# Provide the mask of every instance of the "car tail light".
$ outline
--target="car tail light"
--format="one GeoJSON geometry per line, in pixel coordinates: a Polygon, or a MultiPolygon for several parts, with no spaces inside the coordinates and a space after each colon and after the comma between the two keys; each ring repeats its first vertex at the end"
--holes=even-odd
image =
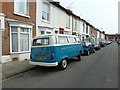
{"type": "Polygon", "coordinates": [[[95,45],[97,47],[100,45],[95,45]]]}
{"type": "Polygon", "coordinates": [[[54,61],[54,54],[52,54],[51,57],[52,61],[54,61]]]}

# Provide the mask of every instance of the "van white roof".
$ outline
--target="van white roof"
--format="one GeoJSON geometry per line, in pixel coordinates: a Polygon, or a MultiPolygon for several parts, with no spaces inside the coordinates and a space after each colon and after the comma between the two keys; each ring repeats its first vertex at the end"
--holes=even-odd
{"type": "Polygon", "coordinates": [[[67,36],[74,37],[78,37],[74,35],[70,35],[60,34],[44,34],[46,35],[42,35],[34,37],[33,39],[44,37],[55,36],[67,36]]]}

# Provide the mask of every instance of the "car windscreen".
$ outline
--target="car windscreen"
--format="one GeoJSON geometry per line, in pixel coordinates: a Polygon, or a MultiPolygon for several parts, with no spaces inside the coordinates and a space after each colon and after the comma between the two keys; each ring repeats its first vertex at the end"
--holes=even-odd
{"type": "Polygon", "coordinates": [[[48,45],[49,45],[49,38],[37,38],[39,39],[34,39],[33,42],[33,44],[31,45],[35,46],[48,45]]]}

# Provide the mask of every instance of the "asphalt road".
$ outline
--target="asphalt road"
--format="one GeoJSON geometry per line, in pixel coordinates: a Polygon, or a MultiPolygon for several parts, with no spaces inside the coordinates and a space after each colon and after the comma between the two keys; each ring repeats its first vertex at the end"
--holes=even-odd
{"type": "MultiPolygon", "coordinates": [[[[70,62],[69,63],[67,69],[62,71],[55,67],[49,68],[39,67],[35,69],[19,75],[13,78],[7,80],[3,82],[3,88],[118,88],[118,45],[113,43],[113,44],[101,49],[102,50],[95,52],[97,53],[92,54],[89,56],[82,56],[82,61],[78,62],[74,60],[70,62]]],[[[119,46],[120,48],[120,45],[119,46]]]]}

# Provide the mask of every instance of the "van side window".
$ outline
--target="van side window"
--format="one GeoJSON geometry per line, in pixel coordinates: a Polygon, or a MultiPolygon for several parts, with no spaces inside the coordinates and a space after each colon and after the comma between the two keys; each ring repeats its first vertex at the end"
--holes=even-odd
{"type": "Polygon", "coordinates": [[[74,37],[68,37],[69,44],[70,43],[76,43],[76,41],[74,37]]]}
{"type": "Polygon", "coordinates": [[[63,37],[59,36],[58,39],[59,44],[67,44],[68,42],[67,37],[63,37]]]}
{"type": "Polygon", "coordinates": [[[75,40],[76,38],[77,43],[80,43],[80,38],[76,37],[75,40]]]}
{"type": "Polygon", "coordinates": [[[37,38],[39,39],[34,39],[33,42],[33,46],[37,46],[44,45],[49,45],[49,38],[37,38]]]}

